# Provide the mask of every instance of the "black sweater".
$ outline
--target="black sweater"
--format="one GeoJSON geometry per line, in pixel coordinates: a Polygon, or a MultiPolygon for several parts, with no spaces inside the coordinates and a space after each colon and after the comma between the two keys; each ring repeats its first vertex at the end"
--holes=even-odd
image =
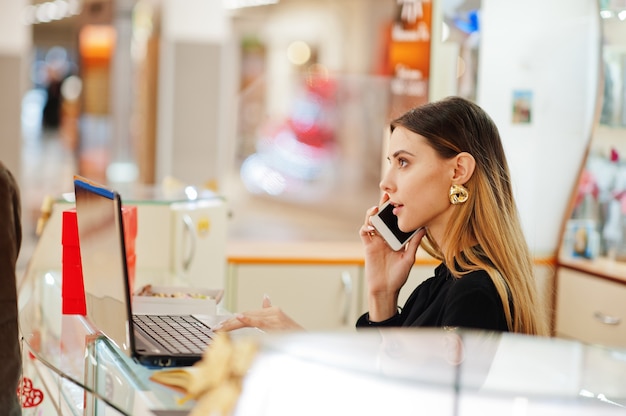
{"type": "Polygon", "coordinates": [[[356,323],[357,328],[368,327],[456,327],[502,331],[508,331],[506,320],[502,303],[495,286],[486,271],[482,270],[473,271],[459,278],[455,278],[444,264],[440,264],[435,270],[435,276],[424,281],[415,289],[400,312],[394,316],[382,322],[370,322],[368,312],[361,316],[356,323]]]}

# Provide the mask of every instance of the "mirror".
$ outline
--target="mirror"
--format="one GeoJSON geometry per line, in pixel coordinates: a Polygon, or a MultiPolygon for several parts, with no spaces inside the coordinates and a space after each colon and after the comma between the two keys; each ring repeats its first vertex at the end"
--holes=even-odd
{"type": "Polygon", "coordinates": [[[598,122],[594,132],[572,204],[571,216],[566,225],[561,252],[561,257],[567,258],[572,257],[591,260],[602,259],[626,261],[626,166],[624,160],[626,150],[626,56],[626,7],[618,8],[611,7],[611,2],[601,2],[602,29],[603,33],[602,55],[603,87],[598,122]]]}
{"type": "Polygon", "coordinates": [[[613,348],[625,348],[626,344],[623,322],[626,311],[623,307],[623,300],[626,295],[626,207],[626,164],[623,159],[626,154],[626,115],[624,107],[626,91],[626,3],[609,0],[600,0],[599,5],[602,36],[600,76],[596,117],[587,151],[580,168],[579,177],[571,195],[569,211],[565,217],[556,273],[554,329],[557,337],[572,338],[588,343],[604,345],[613,348]]]}

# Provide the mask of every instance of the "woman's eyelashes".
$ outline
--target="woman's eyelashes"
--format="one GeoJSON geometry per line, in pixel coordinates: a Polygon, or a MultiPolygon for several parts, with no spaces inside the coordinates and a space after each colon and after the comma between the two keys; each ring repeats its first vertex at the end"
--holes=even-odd
{"type": "Polygon", "coordinates": [[[390,166],[395,167],[393,166],[400,168],[406,167],[409,163],[410,162],[406,159],[402,157],[396,157],[392,158],[388,158],[388,163],[389,161],[390,166]]]}

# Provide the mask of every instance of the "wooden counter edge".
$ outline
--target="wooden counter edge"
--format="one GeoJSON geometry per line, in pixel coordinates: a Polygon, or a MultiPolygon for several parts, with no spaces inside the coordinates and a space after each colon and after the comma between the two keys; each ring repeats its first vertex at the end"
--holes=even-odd
{"type": "MultiPolygon", "coordinates": [[[[328,242],[304,242],[228,241],[227,246],[227,263],[232,264],[285,264],[346,265],[364,265],[363,247],[361,242],[338,242],[334,241],[328,242]]],[[[440,261],[431,257],[420,249],[416,259],[416,265],[438,265],[440,261]]],[[[536,265],[556,265],[556,257],[539,257],[534,260],[536,265]]]]}
{"type": "Polygon", "coordinates": [[[594,259],[575,258],[566,256],[561,256],[558,261],[558,266],[570,269],[593,276],[621,284],[626,284],[626,262],[617,261],[602,257],[594,259]]]}

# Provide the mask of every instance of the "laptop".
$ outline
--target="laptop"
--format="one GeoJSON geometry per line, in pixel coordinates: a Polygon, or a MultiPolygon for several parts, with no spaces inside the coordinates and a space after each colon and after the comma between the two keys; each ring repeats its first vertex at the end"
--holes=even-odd
{"type": "Polygon", "coordinates": [[[152,367],[186,366],[191,365],[202,358],[203,352],[214,336],[211,327],[194,315],[147,315],[133,314],[131,300],[122,215],[122,198],[117,192],[79,175],[74,175],[74,184],[77,220],[85,294],[86,316],[98,331],[103,334],[128,356],[144,365],[152,367]]]}

